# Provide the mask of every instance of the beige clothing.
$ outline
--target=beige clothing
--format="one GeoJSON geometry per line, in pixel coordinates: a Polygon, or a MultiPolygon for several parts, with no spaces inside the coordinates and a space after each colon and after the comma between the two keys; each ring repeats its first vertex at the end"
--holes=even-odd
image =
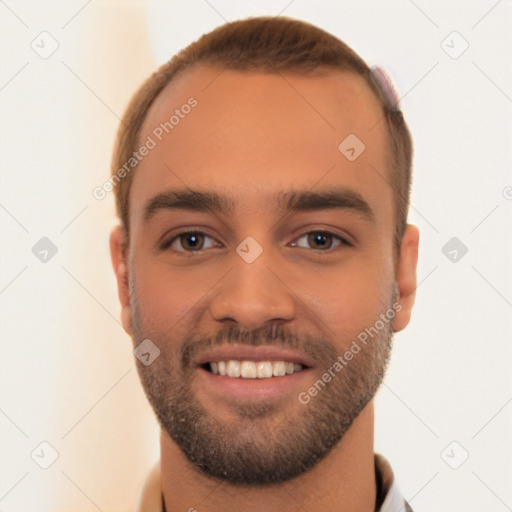
{"type": "MultiPolygon", "coordinates": [[[[392,469],[387,460],[381,455],[375,453],[375,465],[377,485],[377,507],[376,512],[412,512],[412,510],[403,497],[396,483],[392,469]]],[[[135,508],[136,512],[163,512],[160,467],[160,460],[153,467],[141,491],[135,508]]]]}

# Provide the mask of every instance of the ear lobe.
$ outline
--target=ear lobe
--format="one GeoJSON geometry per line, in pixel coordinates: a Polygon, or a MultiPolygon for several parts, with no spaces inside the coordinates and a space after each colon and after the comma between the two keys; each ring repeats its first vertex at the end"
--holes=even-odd
{"type": "Polygon", "coordinates": [[[398,301],[402,308],[397,310],[393,323],[393,330],[396,332],[403,330],[409,323],[415,299],[417,283],[417,276],[416,272],[417,268],[419,237],[419,231],[416,226],[408,224],[403,236],[397,268],[396,279],[399,292],[399,296],[398,301]]]}
{"type": "Polygon", "coordinates": [[[131,336],[132,332],[130,308],[130,294],[127,255],[128,251],[125,229],[120,226],[116,226],[112,231],[110,238],[110,247],[111,259],[117,283],[119,300],[121,305],[121,320],[123,327],[127,333],[131,336]]]}

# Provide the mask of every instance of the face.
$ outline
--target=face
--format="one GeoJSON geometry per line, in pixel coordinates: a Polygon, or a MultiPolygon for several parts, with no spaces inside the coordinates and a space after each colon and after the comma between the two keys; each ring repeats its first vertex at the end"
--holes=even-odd
{"type": "Polygon", "coordinates": [[[123,323],[136,346],[148,338],[161,352],[149,366],[137,360],[139,375],[161,426],[200,472],[235,484],[264,485],[284,481],[309,470],[332,450],[376,391],[382,379],[389,355],[392,333],[407,325],[414,297],[417,233],[408,226],[398,266],[393,257],[394,208],[392,191],[374,170],[386,174],[387,146],[385,123],[376,124],[382,114],[376,98],[360,78],[340,71],[305,77],[214,70],[203,66],[181,76],[163,91],[149,111],[139,140],[156,143],[139,164],[130,191],[130,238],[128,250],[122,253],[122,230],[113,232],[111,244],[123,311],[123,323]],[[358,158],[349,160],[337,147],[351,133],[366,145],[358,158]]]}

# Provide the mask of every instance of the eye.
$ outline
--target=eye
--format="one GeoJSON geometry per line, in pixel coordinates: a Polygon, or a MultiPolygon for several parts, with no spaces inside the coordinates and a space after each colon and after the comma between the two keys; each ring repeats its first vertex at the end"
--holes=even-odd
{"type": "Polygon", "coordinates": [[[219,245],[213,238],[200,231],[187,231],[176,234],[162,244],[161,249],[164,250],[171,248],[177,252],[197,252],[214,247],[218,247],[219,245]]]}
{"type": "Polygon", "coordinates": [[[322,251],[325,251],[344,245],[350,246],[351,244],[343,238],[328,231],[312,231],[304,234],[290,245],[293,247],[312,248],[322,251]]]}

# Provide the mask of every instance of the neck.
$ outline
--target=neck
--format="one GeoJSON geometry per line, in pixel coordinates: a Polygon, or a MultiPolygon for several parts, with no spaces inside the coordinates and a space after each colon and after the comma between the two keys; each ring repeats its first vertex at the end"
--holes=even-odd
{"type": "Polygon", "coordinates": [[[196,470],[166,432],[161,431],[161,481],[167,512],[207,508],[210,512],[223,512],[227,510],[243,510],[247,512],[255,512],[263,510],[277,510],[284,512],[303,510],[314,512],[329,510],[340,512],[373,512],[375,508],[376,488],[373,443],[373,428],[374,422],[373,405],[371,401],[361,412],[343,438],[331,451],[328,455],[308,472],[282,484],[268,487],[250,488],[233,486],[228,483],[213,480],[196,470]]]}

